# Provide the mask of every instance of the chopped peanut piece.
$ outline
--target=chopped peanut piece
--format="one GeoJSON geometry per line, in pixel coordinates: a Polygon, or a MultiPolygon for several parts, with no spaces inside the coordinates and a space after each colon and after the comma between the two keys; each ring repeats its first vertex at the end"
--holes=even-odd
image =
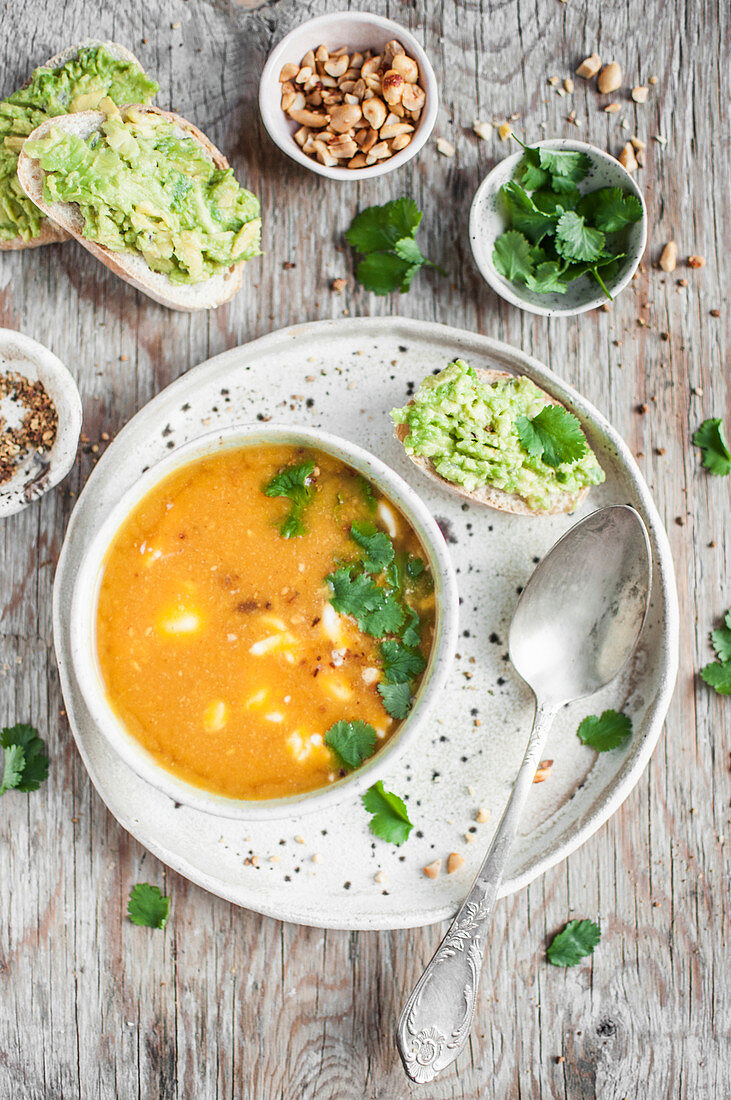
{"type": "Polygon", "coordinates": [[[539,783],[544,782],[547,778],[553,765],[553,760],[542,760],[540,763],[536,771],[533,781],[535,783],[539,783]]]}
{"type": "Polygon", "coordinates": [[[441,871],[442,859],[436,859],[435,861],[423,867],[423,873],[431,879],[436,879],[441,871]]]}
{"type": "Polygon", "coordinates": [[[612,61],[603,68],[599,75],[597,85],[600,93],[605,94],[615,91],[621,86],[622,80],[622,72],[621,68],[617,62],[612,61]]]}
{"type": "Polygon", "coordinates": [[[452,852],[448,857],[447,866],[447,873],[451,874],[460,869],[464,865],[465,861],[464,857],[460,854],[456,852],[452,852]]]}
{"type": "Polygon", "coordinates": [[[660,267],[664,272],[669,273],[674,271],[677,263],[678,249],[677,243],[672,239],[665,246],[661,255],[659,263],[660,267]]]}
{"type": "Polygon", "coordinates": [[[646,86],[636,86],[632,88],[631,95],[634,102],[641,104],[647,102],[649,94],[649,88],[646,86]]]}
{"type": "Polygon", "coordinates": [[[688,265],[692,268],[700,268],[704,266],[706,262],[704,257],[696,255],[690,255],[688,258],[688,265]]]}
{"type": "Polygon", "coordinates": [[[455,156],[456,148],[454,144],[443,138],[439,138],[436,143],[438,151],[447,158],[451,158],[455,156]]]}
{"type": "Polygon", "coordinates": [[[637,170],[638,164],[632,144],[628,141],[625,145],[619,155],[618,160],[630,175],[637,170]]]}
{"type": "Polygon", "coordinates": [[[513,131],[511,127],[508,122],[504,122],[499,126],[498,130],[498,134],[501,140],[506,141],[511,137],[513,131]]]}
{"type": "Polygon", "coordinates": [[[491,811],[484,807],[480,807],[476,815],[476,821],[479,823],[485,823],[489,821],[491,817],[491,811]]]}
{"type": "Polygon", "coordinates": [[[492,138],[494,129],[491,123],[481,121],[477,119],[473,123],[472,128],[474,133],[483,140],[487,141],[492,138]]]}
{"type": "Polygon", "coordinates": [[[586,79],[592,79],[600,71],[601,65],[601,61],[600,57],[597,53],[593,53],[583,61],[576,70],[576,75],[586,79]]]}

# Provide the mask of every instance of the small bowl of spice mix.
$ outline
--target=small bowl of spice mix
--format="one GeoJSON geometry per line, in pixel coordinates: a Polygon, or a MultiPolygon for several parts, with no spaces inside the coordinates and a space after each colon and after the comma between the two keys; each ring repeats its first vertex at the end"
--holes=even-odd
{"type": "Polygon", "coordinates": [[[382,175],[401,166],[422,148],[434,127],[438,106],[436,78],[425,53],[411,32],[390,20],[359,11],[316,17],[285,36],[270,56],[261,77],[259,99],[263,122],[272,139],[293,160],[328,178],[358,180],[382,175]]]}
{"type": "Polygon", "coordinates": [[[63,363],[44,346],[18,332],[0,328],[0,517],[8,516],[23,509],[63,479],[74,463],[82,421],[82,407],[75,381],[63,363]]]}

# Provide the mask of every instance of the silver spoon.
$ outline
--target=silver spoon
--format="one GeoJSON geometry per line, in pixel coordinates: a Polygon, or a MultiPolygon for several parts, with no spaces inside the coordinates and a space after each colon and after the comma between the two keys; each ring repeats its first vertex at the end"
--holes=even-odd
{"type": "Polygon", "coordinates": [[[632,507],[621,505],[600,509],[579,522],[561,538],[534,571],[517,604],[509,634],[509,654],[514,667],[536,694],[535,718],[526,751],[510,797],[490,847],[468,895],[401,1014],[397,1030],[397,1045],[408,1077],[421,1084],[429,1081],[456,1059],[468,1040],[474,1015],[488,923],[520,819],[553,718],[562,705],[597,692],[620,672],[637,645],[645,617],[651,584],[650,544],[642,519],[632,507]]]}

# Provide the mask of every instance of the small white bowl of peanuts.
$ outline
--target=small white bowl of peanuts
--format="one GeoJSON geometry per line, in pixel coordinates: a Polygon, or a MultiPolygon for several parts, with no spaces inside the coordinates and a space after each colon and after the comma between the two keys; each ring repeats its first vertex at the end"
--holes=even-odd
{"type": "Polygon", "coordinates": [[[329,179],[354,180],[376,177],[396,169],[415,156],[428,139],[436,121],[439,100],[435,74],[423,48],[407,29],[387,18],[355,11],[322,15],[303,24],[284,37],[267,60],[260,82],[259,105],[266,131],[283,152],[298,163],[329,179]]]}

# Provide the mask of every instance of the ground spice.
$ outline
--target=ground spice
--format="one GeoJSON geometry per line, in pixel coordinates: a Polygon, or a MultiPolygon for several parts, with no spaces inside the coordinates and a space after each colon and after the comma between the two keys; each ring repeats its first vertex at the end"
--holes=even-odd
{"type": "Polygon", "coordinates": [[[19,462],[25,455],[34,450],[40,455],[49,451],[56,439],[58,423],[58,413],[42,382],[38,380],[33,382],[16,372],[0,373],[0,402],[8,399],[12,403],[25,409],[20,423],[9,427],[5,418],[0,415],[0,486],[11,479],[19,462]]]}

